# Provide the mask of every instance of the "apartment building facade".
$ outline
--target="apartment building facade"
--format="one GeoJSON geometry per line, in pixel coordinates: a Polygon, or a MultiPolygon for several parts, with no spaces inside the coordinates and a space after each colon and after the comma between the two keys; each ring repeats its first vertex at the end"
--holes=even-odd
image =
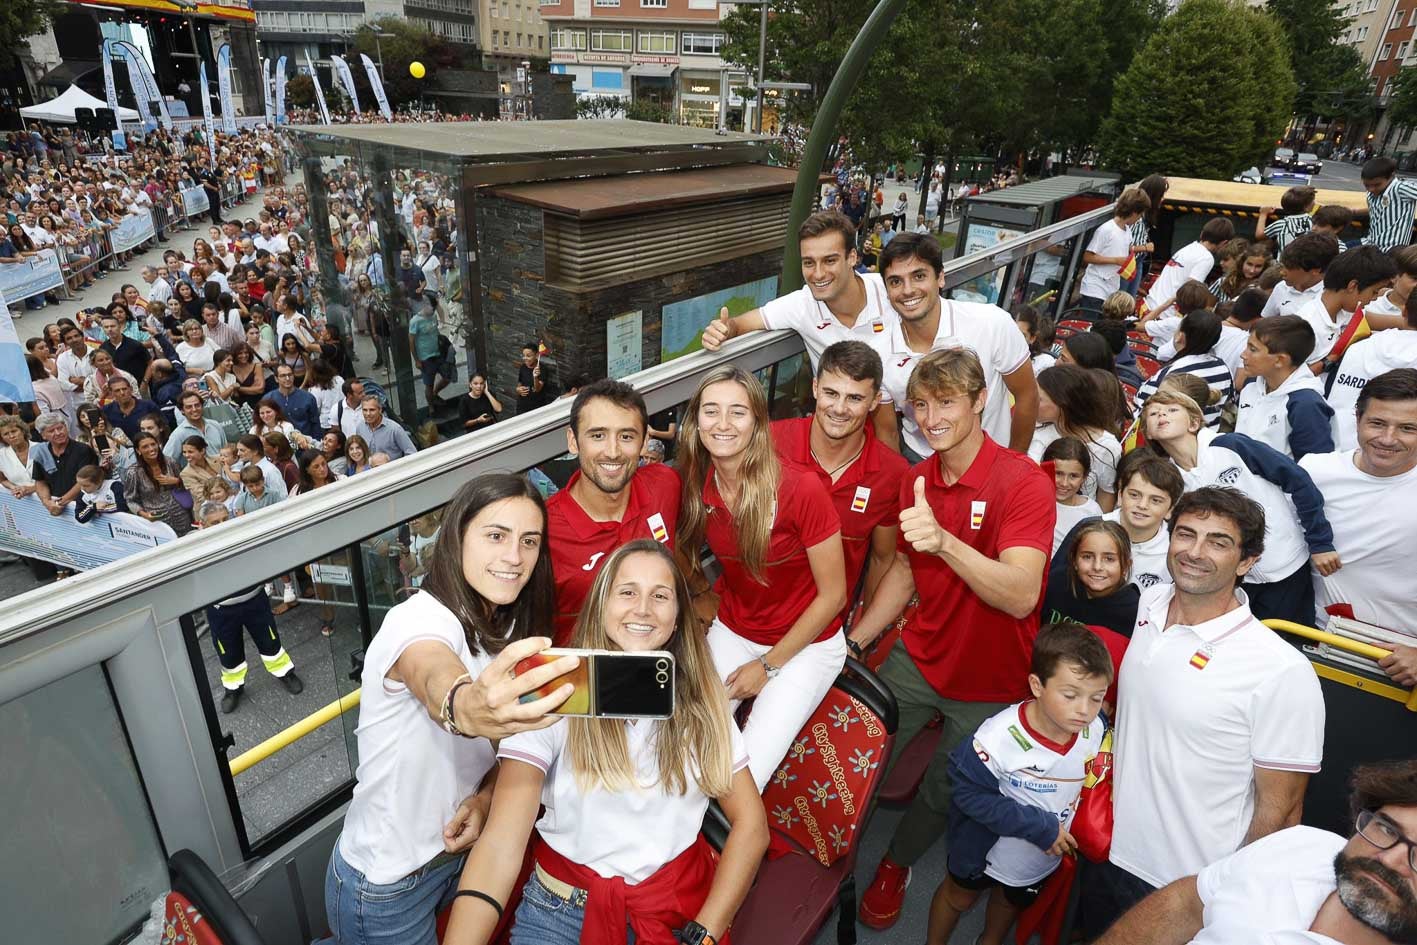
{"type": "Polygon", "coordinates": [[[751,82],[745,71],[730,68],[719,55],[726,39],[720,27],[721,17],[735,5],[717,0],[539,0],[539,12],[547,27],[552,72],[571,75],[577,97],[612,96],[628,102],[649,100],[669,109],[679,123],[708,127],[743,127],[745,103],[737,92],[751,82]]]}

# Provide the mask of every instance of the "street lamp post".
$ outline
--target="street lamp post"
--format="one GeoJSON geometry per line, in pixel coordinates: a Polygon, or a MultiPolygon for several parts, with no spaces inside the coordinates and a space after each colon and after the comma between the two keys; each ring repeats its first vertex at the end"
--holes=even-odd
{"type": "Polygon", "coordinates": [[[381,38],[393,38],[397,35],[389,32],[372,31],[376,41],[376,53],[378,61],[378,68],[381,81],[386,79],[381,47],[381,38]]]}

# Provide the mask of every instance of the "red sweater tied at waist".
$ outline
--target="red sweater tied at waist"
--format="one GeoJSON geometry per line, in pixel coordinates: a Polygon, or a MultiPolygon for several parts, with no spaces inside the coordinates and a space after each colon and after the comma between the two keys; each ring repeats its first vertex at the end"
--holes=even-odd
{"type": "MultiPolygon", "coordinates": [[[[695,917],[709,894],[716,867],[716,855],[701,835],[693,844],[642,882],[630,886],[620,877],[606,879],[587,867],[568,860],[538,838],[534,853],[536,862],[555,879],[588,892],[580,940],[583,945],[627,945],[627,927],[634,929],[637,945],[678,945],[673,932],[695,917]]],[[[727,945],[727,935],[719,941],[727,945]]]]}

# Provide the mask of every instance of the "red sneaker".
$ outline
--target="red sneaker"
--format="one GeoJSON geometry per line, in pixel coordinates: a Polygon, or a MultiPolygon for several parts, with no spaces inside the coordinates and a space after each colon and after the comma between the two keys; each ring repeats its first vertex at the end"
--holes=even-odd
{"type": "Polygon", "coordinates": [[[886,855],[879,864],[874,878],[862,897],[858,912],[860,921],[867,926],[880,931],[891,927],[899,918],[906,890],[911,880],[911,868],[898,865],[886,855]]]}

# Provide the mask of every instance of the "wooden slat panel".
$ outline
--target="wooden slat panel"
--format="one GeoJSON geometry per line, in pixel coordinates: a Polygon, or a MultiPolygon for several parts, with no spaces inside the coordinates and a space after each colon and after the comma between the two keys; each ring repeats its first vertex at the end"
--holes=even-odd
{"type": "Polygon", "coordinates": [[[568,289],[584,290],[698,267],[702,265],[782,247],[789,212],[790,194],[772,194],[657,211],[634,217],[586,221],[558,214],[545,213],[544,247],[548,282],[568,289]]]}

